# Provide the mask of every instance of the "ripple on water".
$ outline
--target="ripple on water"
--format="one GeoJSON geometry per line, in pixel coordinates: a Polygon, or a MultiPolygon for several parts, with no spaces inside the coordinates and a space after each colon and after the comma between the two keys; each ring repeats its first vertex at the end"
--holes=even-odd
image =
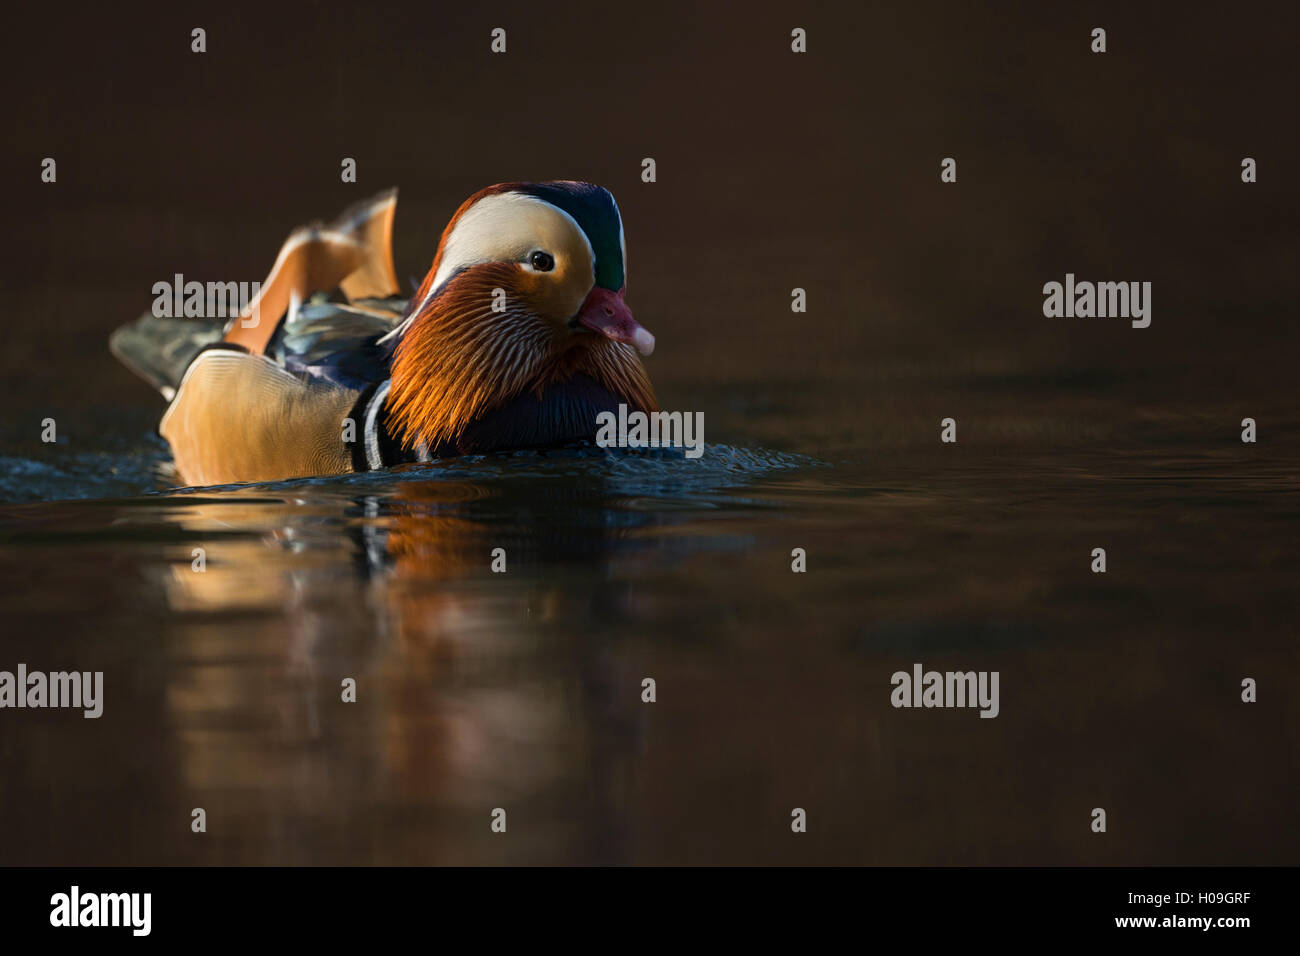
{"type": "Polygon", "coordinates": [[[503,483],[577,479],[596,484],[611,498],[685,499],[748,483],[775,472],[821,465],[815,458],[785,452],[711,444],[699,459],[689,459],[678,449],[603,449],[588,445],[465,456],[368,473],[198,487],[168,487],[166,469],[169,463],[165,451],[151,444],[131,453],[98,452],[57,455],[41,459],[0,455],[0,501],[12,503],[139,496],[292,491],[353,496],[359,492],[381,493],[395,483],[428,482],[442,484],[448,501],[460,495],[470,499],[492,493],[485,489],[503,483]]]}

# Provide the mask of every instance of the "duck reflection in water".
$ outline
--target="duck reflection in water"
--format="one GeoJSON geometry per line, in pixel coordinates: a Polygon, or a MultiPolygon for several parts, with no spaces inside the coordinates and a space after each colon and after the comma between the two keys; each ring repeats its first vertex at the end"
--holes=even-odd
{"type": "MultiPolygon", "coordinates": [[[[400,781],[402,799],[466,814],[502,802],[504,793],[542,795],[578,784],[600,815],[613,805],[604,789],[627,785],[623,757],[643,747],[644,709],[639,702],[640,673],[623,673],[606,647],[636,631],[652,602],[622,582],[652,574],[693,550],[720,546],[707,536],[655,534],[682,514],[627,507],[606,476],[570,472],[477,483],[456,478],[395,480],[377,494],[296,498],[243,495],[178,502],[175,520],[205,553],[205,570],[195,571],[189,546],[165,576],[168,603],[185,621],[175,653],[184,659],[168,694],[172,719],[192,745],[184,747],[187,783],[196,788],[289,786],[306,804],[293,812],[327,818],[335,812],[321,794],[365,790],[372,780],[400,781]],[[343,703],[345,679],[355,680],[355,703],[343,703]],[[247,668],[248,657],[270,658],[262,668],[247,668]]],[[[602,838],[608,840],[621,824],[609,818],[602,838]]]]}

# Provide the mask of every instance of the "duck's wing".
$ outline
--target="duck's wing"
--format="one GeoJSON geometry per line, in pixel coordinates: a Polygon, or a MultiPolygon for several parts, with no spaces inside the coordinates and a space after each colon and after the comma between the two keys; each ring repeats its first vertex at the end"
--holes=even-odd
{"type": "Polygon", "coordinates": [[[159,391],[170,402],[186,369],[197,354],[206,346],[221,340],[226,322],[224,318],[207,319],[158,317],[149,312],[115,330],[109,340],[110,350],[125,366],[159,391]]]}
{"type": "Polygon", "coordinates": [[[197,485],[263,481],[347,472],[352,469],[352,447],[361,428],[352,416],[360,392],[306,380],[285,370],[266,356],[220,347],[205,350],[190,364],[158,428],[170,444],[177,474],[182,482],[197,485]]]}
{"type": "MultiPolygon", "coordinates": [[[[205,346],[224,342],[253,354],[269,354],[281,364],[296,370],[330,369],[350,366],[337,354],[353,347],[364,349],[367,341],[391,330],[405,309],[392,263],[391,233],[398,192],[394,189],[352,206],[330,223],[316,223],[296,229],[285,242],[265,282],[238,315],[197,318],[169,318],[148,313],[115,331],[110,338],[110,350],[127,366],[171,399],[192,360],[205,346]],[[344,304],[318,299],[303,307],[314,293],[337,289],[348,299],[344,304]]],[[[375,365],[366,355],[358,371],[375,365]]]]}
{"type": "Polygon", "coordinates": [[[392,346],[380,346],[377,341],[391,331],[404,315],[408,301],[397,297],[382,299],[362,299],[347,303],[333,302],[320,296],[299,307],[292,308],[268,345],[265,354],[288,370],[343,387],[359,389],[387,377],[392,346]]]}
{"type": "Polygon", "coordinates": [[[280,321],[295,304],[305,301],[315,292],[340,288],[349,300],[395,297],[400,291],[392,263],[391,232],[398,192],[394,189],[352,206],[330,223],[316,223],[296,229],[284,244],[271,271],[258,292],[224,334],[224,340],[255,354],[264,353],[279,328],[280,321]]]}

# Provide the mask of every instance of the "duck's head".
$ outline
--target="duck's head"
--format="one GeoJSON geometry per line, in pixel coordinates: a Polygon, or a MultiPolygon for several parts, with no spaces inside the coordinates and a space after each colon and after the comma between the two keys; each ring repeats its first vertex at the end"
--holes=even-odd
{"type": "Polygon", "coordinates": [[[460,206],[445,230],[431,268],[397,331],[388,406],[405,443],[453,441],[470,422],[526,391],[538,393],[578,375],[587,375],[635,409],[657,411],[653,390],[637,353],[649,355],[655,338],[636,321],[626,303],[626,250],[621,218],[612,194],[586,182],[503,183],[480,191],[460,206]]]}

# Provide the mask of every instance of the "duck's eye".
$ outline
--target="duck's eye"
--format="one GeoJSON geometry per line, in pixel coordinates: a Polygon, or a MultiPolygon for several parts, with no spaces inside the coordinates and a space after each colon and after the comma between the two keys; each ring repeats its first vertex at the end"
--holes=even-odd
{"type": "Polygon", "coordinates": [[[538,271],[547,272],[552,270],[555,264],[554,259],[549,253],[542,251],[536,251],[531,254],[529,261],[532,267],[538,271]]]}

